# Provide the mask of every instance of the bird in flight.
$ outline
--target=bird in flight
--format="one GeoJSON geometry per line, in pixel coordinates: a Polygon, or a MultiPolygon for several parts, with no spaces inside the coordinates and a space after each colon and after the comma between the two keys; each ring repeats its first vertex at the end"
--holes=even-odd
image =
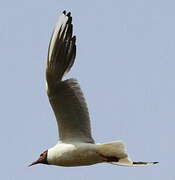
{"type": "Polygon", "coordinates": [[[63,80],[63,78],[69,71],[73,65],[75,60],[76,52],[76,38],[73,34],[73,29],[71,13],[67,13],[64,10],[61,16],[60,16],[52,35],[49,46],[46,72],[47,88],[47,94],[51,105],[55,115],[58,127],[60,141],[56,145],[49,149],[43,152],[38,159],[29,165],[30,166],[41,163],[44,164],[62,166],[79,166],[92,165],[98,163],[110,163],[115,165],[130,166],[141,166],[155,164],[159,162],[144,162],[140,161],[138,162],[132,161],[127,153],[124,145],[122,141],[117,141],[106,143],[100,144],[96,144],[91,134],[90,120],[87,105],[79,84],[77,80],[72,78],[71,79],[63,80]]]}

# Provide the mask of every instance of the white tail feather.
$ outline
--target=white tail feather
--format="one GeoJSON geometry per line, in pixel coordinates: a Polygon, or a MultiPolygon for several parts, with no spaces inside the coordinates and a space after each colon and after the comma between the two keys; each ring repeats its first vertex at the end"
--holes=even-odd
{"type": "Polygon", "coordinates": [[[110,157],[113,156],[119,158],[125,158],[127,157],[127,153],[126,152],[125,147],[122,141],[116,141],[114,142],[106,143],[102,144],[98,144],[98,152],[104,156],[110,157]]]}
{"type": "Polygon", "coordinates": [[[158,163],[159,162],[135,162],[130,159],[126,151],[125,145],[124,145],[122,141],[115,141],[117,142],[113,142],[102,144],[98,144],[98,149],[99,155],[100,153],[102,157],[106,158],[106,162],[116,165],[125,166],[146,166],[158,163]],[[114,162],[112,161],[115,160],[114,162]]]}

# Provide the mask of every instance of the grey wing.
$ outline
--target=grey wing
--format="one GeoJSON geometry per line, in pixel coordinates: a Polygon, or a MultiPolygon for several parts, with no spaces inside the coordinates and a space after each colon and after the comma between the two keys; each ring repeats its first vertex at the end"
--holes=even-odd
{"type": "Polygon", "coordinates": [[[55,114],[58,126],[60,140],[63,142],[71,142],[73,141],[80,142],[95,143],[91,135],[90,121],[89,116],[88,110],[83,94],[78,83],[75,79],[70,79],[62,81],[63,76],[69,71],[73,64],[75,59],[76,51],[75,36],[72,36],[73,25],[72,24],[72,18],[69,12],[67,15],[65,11],[60,17],[55,29],[52,35],[49,47],[47,68],[46,71],[47,87],[47,91],[50,103],[55,114]]]}
{"type": "Polygon", "coordinates": [[[59,129],[59,136],[61,141],[64,142],[81,142],[94,143],[94,141],[91,135],[91,131],[90,124],[88,109],[82,92],[77,81],[74,79],[68,79],[58,84],[57,88],[54,94],[50,95],[49,97],[50,103],[52,107],[56,117],[59,129]]]}

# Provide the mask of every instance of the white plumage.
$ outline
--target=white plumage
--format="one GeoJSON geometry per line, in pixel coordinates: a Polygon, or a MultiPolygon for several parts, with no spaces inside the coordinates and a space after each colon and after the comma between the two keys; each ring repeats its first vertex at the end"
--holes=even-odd
{"type": "Polygon", "coordinates": [[[62,15],[60,16],[52,35],[49,46],[48,55],[47,67],[46,71],[47,87],[47,92],[49,99],[50,103],[55,114],[58,126],[60,140],[58,144],[42,153],[37,161],[33,162],[31,165],[42,163],[51,165],[68,166],[77,166],[90,165],[105,162],[114,164],[118,165],[131,166],[137,166],[148,165],[158,163],[156,162],[134,162],[129,158],[124,145],[121,141],[112,142],[103,144],[95,144],[91,134],[90,120],[87,105],[84,97],[80,87],[77,80],[74,79],[62,80],[64,75],[69,72],[74,62],[76,54],[76,37],[72,35],[73,31],[72,19],[71,14],[64,11],[62,15]]]}

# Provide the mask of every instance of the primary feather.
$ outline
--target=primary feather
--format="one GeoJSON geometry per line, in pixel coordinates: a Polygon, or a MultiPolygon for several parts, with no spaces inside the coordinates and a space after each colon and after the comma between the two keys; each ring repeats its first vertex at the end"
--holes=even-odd
{"type": "Polygon", "coordinates": [[[88,109],[86,104],[85,99],[78,83],[76,79],[70,79],[63,81],[62,79],[65,74],[69,71],[73,64],[75,59],[76,53],[76,37],[72,35],[73,31],[72,18],[70,13],[63,12],[63,13],[60,17],[52,35],[49,47],[46,73],[47,85],[47,91],[50,103],[52,107],[56,117],[59,129],[59,137],[62,142],[77,141],[85,142],[94,143],[94,141],[91,135],[90,123],[88,109]]]}

